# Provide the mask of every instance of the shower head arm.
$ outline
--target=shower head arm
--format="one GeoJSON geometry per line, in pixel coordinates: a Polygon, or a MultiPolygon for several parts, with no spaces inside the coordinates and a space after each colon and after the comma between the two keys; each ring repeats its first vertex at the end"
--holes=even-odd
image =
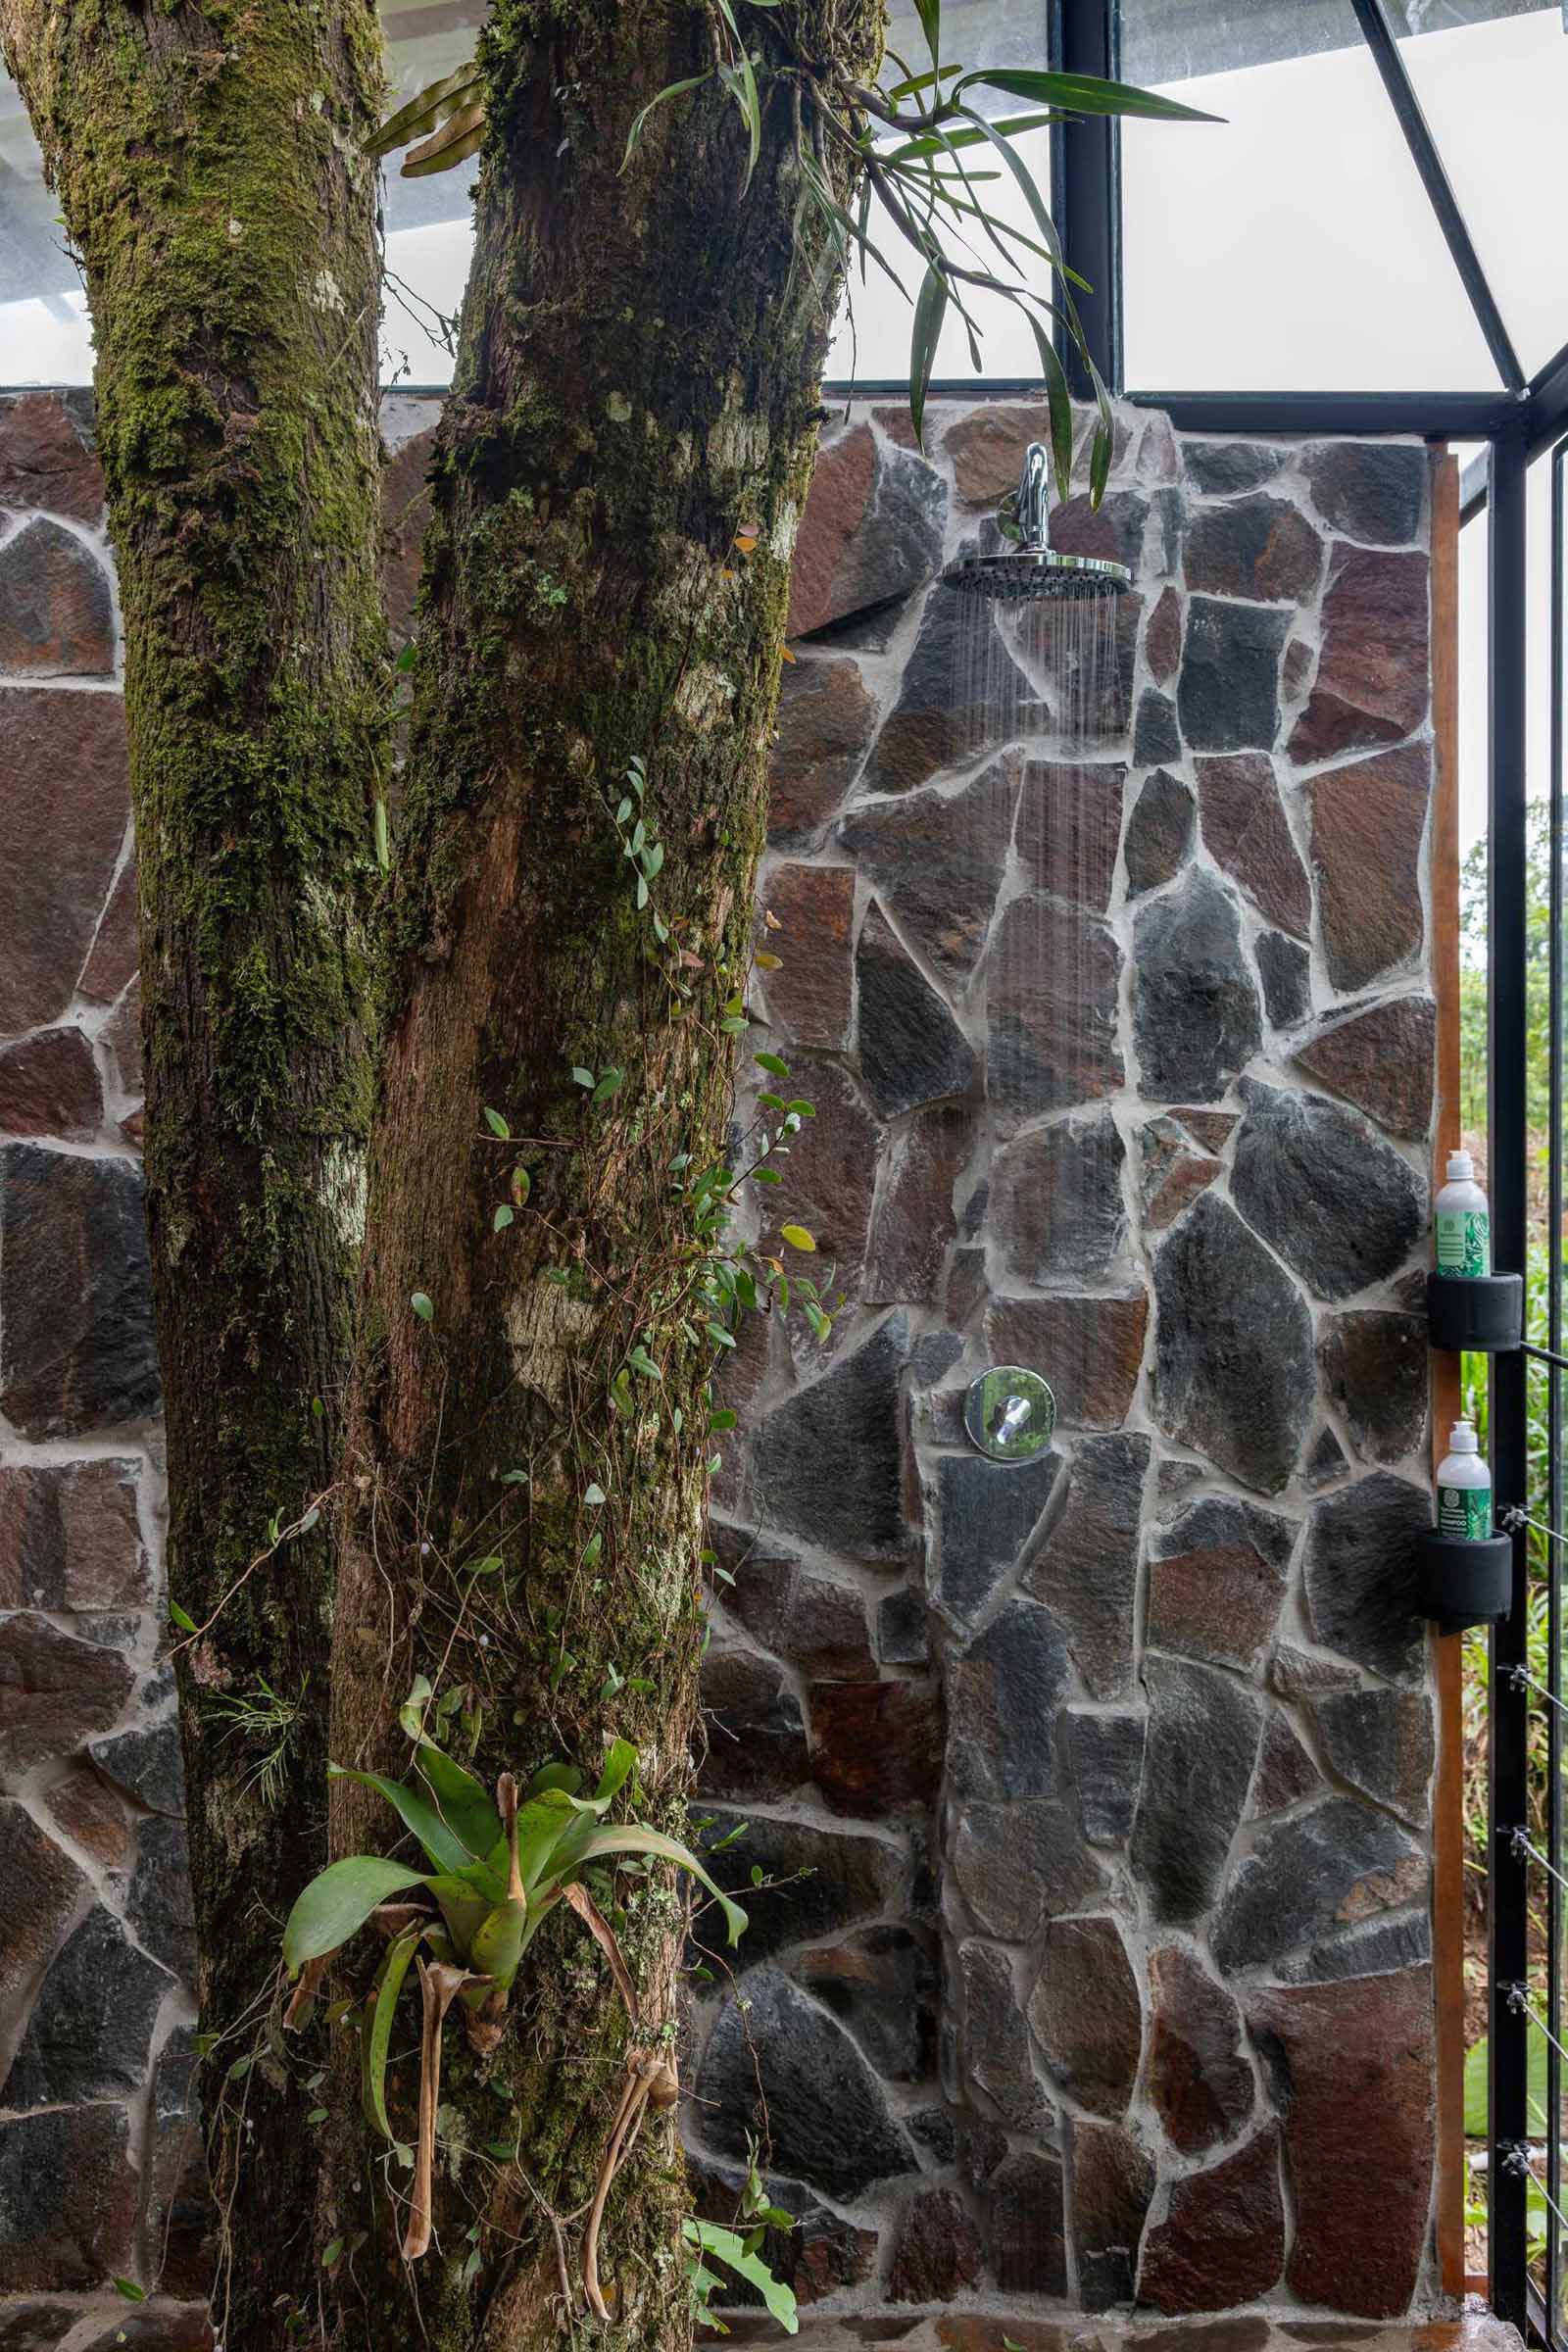
{"type": "Polygon", "coordinates": [[[1029,552],[1043,552],[1049,545],[1048,523],[1050,489],[1050,467],[1048,450],[1037,440],[1029,445],[1024,458],[1015,500],[1015,515],[1024,549],[1029,552]]]}

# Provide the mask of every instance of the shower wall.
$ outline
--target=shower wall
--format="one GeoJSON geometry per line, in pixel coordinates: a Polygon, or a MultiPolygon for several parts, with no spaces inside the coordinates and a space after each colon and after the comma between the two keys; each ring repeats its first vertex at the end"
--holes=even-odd
{"type": "MultiPolygon", "coordinates": [[[[754,1918],[734,1986],[712,1958],[686,2059],[695,2176],[707,2210],[728,2217],[752,2132],[800,2230],[769,2251],[804,2295],[859,2308],[994,2297],[1183,2313],[1257,2301],[1379,2314],[1428,2300],[1433,2056],[1426,1894],[1433,1726],[1425,1645],[1408,1613],[1408,1533],[1427,1513],[1422,1320],[1434,1012],[1427,990],[1428,675],[1425,452],[1401,445],[1178,442],[1161,418],[1124,413],[1105,506],[1073,505],[1062,542],[1131,562],[1100,728],[1061,757],[1052,673],[1015,683],[1002,643],[978,663],[932,573],[976,531],[1039,419],[1015,406],[938,411],[923,458],[900,409],[874,406],[832,423],[800,541],[763,903],[774,915],[767,1036],[814,1105],[778,1197],[817,1237],[833,1335],[755,1324],[732,1382],[744,1424],[719,1476],[704,1811],[754,1918]],[[1056,1391],[1062,1427],[1039,1463],[1004,1469],[964,1447],[957,1407],[970,1373],[992,1360],[1036,1364],[1056,1391]],[[1008,697],[1038,733],[991,740],[1008,697]]],[[[0,2330],[8,2347],[202,2341],[207,2220],[195,2141],[191,1928],[160,1560],[161,1447],[141,1224],[135,959],[118,618],[86,404],[43,394],[0,400],[0,2330]],[[131,2313],[113,2278],[162,2289],[157,2314],[131,2313]]],[[[404,628],[416,569],[429,403],[387,401],[387,599],[404,628]]]]}
{"type": "Polygon", "coordinates": [[[1078,496],[1053,528],[1058,546],[1130,564],[1136,589],[1113,610],[1096,711],[1074,716],[1074,616],[1049,614],[1029,654],[932,579],[1013,481],[1039,413],[1018,406],[940,410],[917,455],[903,409],[872,405],[834,420],[800,539],[762,906],[768,909],[767,1039],[817,1112],[785,1164],[779,1213],[812,1229],[839,1312],[826,1345],[796,1320],[759,1328],[730,1387],[743,1423],[719,1481],[706,1791],[733,1885],[760,1876],[737,1984],[709,1986],[697,2034],[689,2132],[707,2210],[727,2219],[754,2133],[801,2226],[770,2252],[803,2293],[864,2306],[995,2296],[1186,2315],[1257,2303],[1387,2316],[1430,2304],[1435,2060],[1428,1898],[1434,1721],[1426,1638],[1411,1613],[1411,1538],[1429,1516],[1424,1281],[1436,1020],[1428,983],[1429,460],[1418,445],[1183,440],[1162,416],[1123,412],[1103,507],[1078,496]],[[1057,1442],[1030,1465],[996,1465],[964,1443],[964,1388],[992,1363],[1033,1366],[1057,1396],[1057,1442]]]}

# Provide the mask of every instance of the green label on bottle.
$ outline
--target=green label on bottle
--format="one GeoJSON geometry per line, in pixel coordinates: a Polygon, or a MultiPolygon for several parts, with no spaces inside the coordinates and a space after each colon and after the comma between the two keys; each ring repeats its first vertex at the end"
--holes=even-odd
{"type": "Polygon", "coordinates": [[[1436,1264],[1440,1273],[1463,1276],[1487,1276],[1490,1272],[1490,1215],[1487,1211],[1461,1210],[1439,1211],[1436,1220],[1436,1264]]]}
{"type": "Polygon", "coordinates": [[[1491,1488],[1445,1487],[1439,1488],[1438,1506],[1438,1531],[1442,1536],[1466,1541],[1485,1541],[1493,1535],[1491,1488]]]}

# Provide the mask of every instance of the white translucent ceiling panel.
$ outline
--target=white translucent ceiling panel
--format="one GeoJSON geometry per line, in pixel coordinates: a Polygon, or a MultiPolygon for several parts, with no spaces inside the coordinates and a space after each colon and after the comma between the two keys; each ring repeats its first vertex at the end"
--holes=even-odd
{"type": "Polygon", "coordinates": [[[1422,11],[1422,21],[1444,28],[1419,31],[1399,42],[1400,55],[1437,144],[1488,278],[1526,372],[1532,373],[1568,342],[1568,259],[1561,227],[1568,217],[1568,28],[1559,0],[1537,0],[1527,13],[1456,26],[1443,11],[1422,11]]]}
{"type": "MultiPolygon", "coordinates": [[[[1170,94],[1226,119],[1220,125],[1123,125],[1126,380],[1137,389],[1489,389],[1496,374],[1348,0],[1308,12],[1316,52],[1166,83],[1170,94]]],[[[1140,12],[1164,6],[1164,0],[1124,0],[1131,47],[1140,12]]],[[[1544,243],[1555,233],[1544,220],[1538,232],[1544,243]]]]}

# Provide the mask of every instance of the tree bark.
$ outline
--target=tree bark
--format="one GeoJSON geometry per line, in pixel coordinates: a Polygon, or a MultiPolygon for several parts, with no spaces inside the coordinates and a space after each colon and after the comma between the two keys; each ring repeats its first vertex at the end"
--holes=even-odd
{"type": "Polygon", "coordinates": [[[271,1516],[293,1523],[333,1477],[350,1332],[369,1108],[368,909],[375,874],[371,810],[384,763],[384,665],[376,582],[375,172],[365,152],[380,90],[380,31],[370,0],[316,11],[295,0],[99,0],[91,8],[0,0],[0,31],[85,270],[96,342],[97,416],[125,625],[127,716],[139,866],[149,1215],[169,1442],[171,1594],[202,1636],[179,1648],[202,2028],[218,2040],[204,2089],[211,2171],[224,2245],[214,2318],[228,2347],[282,2343],[285,2316],[312,2309],[318,2276],[311,2230],[317,2157],[301,2091],[269,2027],[280,1917],[323,1845],[327,1637],[332,1576],[325,1523],[243,1573],[267,1546],[271,1516]]]}
{"type": "MultiPolygon", "coordinates": [[[[762,149],[749,189],[741,120],[716,78],[658,109],[622,173],[629,124],[659,90],[712,65],[709,14],[680,0],[508,0],[482,37],[490,116],[458,375],[438,440],[411,743],[391,906],[396,972],[372,1171],[333,1674],[333,1755],[344,1765],[404,1767],[394,1712],[416,1673],[428,1677],[486,1778],[560,1758],[592,1769],[611,1735],[638,1744],[630,1811],[678,1833],[687,1796],[702,1630],[710,1342],[684,1293],[702,1253],[684,1186],[726,1152],[733,1067],[723,1006],[745,991],[792,541],[808,483],[835,270],[800,195],[794,82],[765,80],[762,149]],[[647,762],[646,826],[666,854],[651,895],[671,938],[657,940],[612,821],[635,759],[647,762]],[[611,1387],[637,1346],[660,1374],[630,1373],[617,1411],[611,1387]],[[624,1073],[615,1091],[583,1087],[572,1072],[624,1073]],[[518,1166],[530,1190],[504,1229],[518,1166]]],[[[416,2328],[433,2352],[513,2352],[556,2336],[627,2050],[607,1968],[571,1919],[556,1913],[526,1959],[500,2050],[476,2059],[448,2026],[433,2252],[407,2272],[395,2252],[409,2178],[341,2104],[318,2232],[357,2248],[330,2271],[334,2342],[366,2347],[416,2328]]],[[[611,2196],[602,2251],[620,2344],[675,2346],[690,2335],[678,2146],[667,2115],[650,2119],[611,2196]]],[[[662,1870],[618,1882],[621,1934],[652,2047],[670,2044],[685,1906],[662,1870]]],[[[882,0],[828,0],[789,12],[794,55],[869,72],[881,37],[882,0]]],[[[397,1826],[374,1796],[335,1784],[333,1851],[390,1851],[397,1826]]],[[[405,2067],[393,2087],[411,2140],[414,2085],[405,2067]]],[[[745,11],[749,37],[776,38],[761,12],[745,11]]]]}

